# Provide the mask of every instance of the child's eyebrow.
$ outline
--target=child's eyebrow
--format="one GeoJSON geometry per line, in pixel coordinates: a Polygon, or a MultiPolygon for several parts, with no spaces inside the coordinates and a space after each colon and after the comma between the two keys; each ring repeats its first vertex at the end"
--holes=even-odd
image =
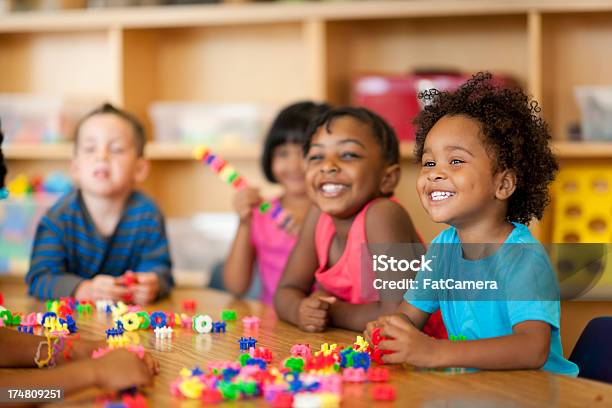
{"type": "Polygon", "coordinates": [[[345,139],[341,141],[337,144],[340,145],[349,143],[353,143],[358,145],[365,149],[366,148],[365,145],[358,140],[354,139],[345,139]]]}
{"type": "Polygon", "coordinates": [[[471,156],[474,157],[474,154],[465,148],[461,146],[453,145],[449,146],[447,146],[446,145],[445,150],[450,151],[456,150],[460,150],[465,152],[471,156]]]}

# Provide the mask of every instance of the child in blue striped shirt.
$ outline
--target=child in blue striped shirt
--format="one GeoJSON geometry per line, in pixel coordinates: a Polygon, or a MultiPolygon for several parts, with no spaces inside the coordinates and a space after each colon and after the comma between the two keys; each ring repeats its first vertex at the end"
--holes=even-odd
{"type": "Polygon", "coordinates": [[[173,284],[170,259],[163,216],[153,201],[135,189],[135,185],[145,179],[148,172],[148,162],[143,158],[145,139],[143,127],[132,115],[109,104],[105,104],[84,117],[76,128],[75,149],[71,170],[77,189],[61,198],[40,221],[36,232],[29,271],[26,277],[30,295],[43,299],[71,296],[84,299],[129,300],[139,304],[147,304],[168,293],[173,284]],[[136,283],[126,287],[122,275],[128,271],[136,272],[136,283]]]}

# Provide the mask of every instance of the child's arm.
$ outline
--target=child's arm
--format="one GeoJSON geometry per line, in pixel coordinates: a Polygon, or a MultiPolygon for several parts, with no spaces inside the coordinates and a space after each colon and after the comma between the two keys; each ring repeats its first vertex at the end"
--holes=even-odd
{"type": "Polygon", "coordinates": [[[151,384],[154,375],[159,372],[159,366],[147,353],[143,359],[124,349],[116,349],[97,359],[84,359],[55,368],[31,370],[0,375],[0,387],[26,387],[30,388],[51,387],[63,388],[65,393],[69,393],[92,386],[96,386],[111,390],[119,390],[132,387],[151,384]]]}
{"type": "Polygon", "coordinates": [[[329,304],[316,296],[309,296],[314,283],[314,276],[318,263],[315,244],[315,230],[321,211],[312,205],[306,217],[297,242],[289,258],[276,292],[274,302],[276,312],[280,319],[299,326],[302,330],[315,331],[322,331],[327,323],[327,309],[329,304]]]}
{"type": "Polygon", "coordinates": [[[420,367],[436,368],[443,367],[463,367],[483,369],[534,369],[542,367],[547,359],[550,346],[551,328],[548,323],[541,321],[526,321],[516,324],[513,328],[513,334],[494,338],[469,341],[460,341],[438,340],[430,337],[421,332],[408,321],[398,316],[388,316],[382,326],[381,334],[395,339],[382,341],[378,347],[394,352],[383,356],[383,360],[388,363],[407,363],[420,367]]]}
{"type": "Polygon", "coordinates": [[[251,224],[253,208],[261,202],[261,198],[257,189],[247,187],[236,193],[234,200],[234,205],[235,209],[238,214],[240,221],[230,252],[225,264],[223,272],[223,280],[226,290],[235,296],[239,297],[245,294],[249,288],[252,278],[252,272],[256,253],[251,241],[251,224]]]}
{"type": "MultiPolygon", "coordinates": [[[[400,205],[390,200],[379,200],[368,208],[366,216],[366,233],[369,244],[386,244],[413,243],[418,244],[420,240],[409,216],[400,205]]],[[[401,302],[401,300],[395,301],[380,301],[367,304],[351,304],[347,302],[337,301],[330,307],[330,315],[334,326],[357,331],[364,331],[367,323],[376,319],[382,315],[393,313],[401,302]]]]}
{"type": "Polygon", "coordinates": [[[171,269],[172,266],[166,234],[165,224],[163,216],[160,212],[156,212],[154,218],[156,226],[155,230],[151,232],[145,246],[140,255],[140,262],[133,272],[137,272],[138,280],[133,289],[134,302],[138,304],[148,304],[159,298],[167,296],[174,285],[171,269]]]}
{"type": "MultiPolygon", "coordinates": [[[[46,341],[46,337],[25,334],[6,328],[0,328],[0,350],[11,350],[11,353],[0,353],[0,367],[7,368],[36,367],[34,360],[38,347],[41,342],[46,341]]],[[[74,335],[66,338],[66,340],[73,339],[73,344],[70,356],[71,360],[76,360],[90,357],[92,352],[97,349],[106,345],[106,341],[93,341],[74,339],[74,335]]],[[[45,359],[47,348],[41,347],[42,354],[41,358],[45,359]]],[[[56,360],[58,364],[63,364],[65,361],[62,356],[56,360]]]]}

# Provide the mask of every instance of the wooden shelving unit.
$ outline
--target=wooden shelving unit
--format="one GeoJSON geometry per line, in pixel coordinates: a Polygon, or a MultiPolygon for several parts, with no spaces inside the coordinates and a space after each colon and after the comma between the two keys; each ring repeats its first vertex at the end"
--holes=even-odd
{"type": "MultiPolygon", "coordinates": [[[[70,160],[73,154],[73,145],[69,143],[54,144],[8,145],[3,148],[6,159],[11,160],[70,160]]],[[[578,142],[556,141],[551,144],[551,148],[557,157],[561,160],[586,159],[612,159],[612,143],[600,142],[578,142]]],[[[193,160],[194,146],[181,144],[176,144],[149,142],[145,149],[145,157],[152,161],[168,161],[193,160]]],[[[217,148],[215,152],[227,160],[258,160],[261,154],[259,146],[249,147],[217,148]]],[[[402,160],[410,162],[414,159],[414,143],[404,142],[400,144],[400,153],[402,160]]]]}
{"type": "MultiPolygon", "coordinates": [[[[352,2],[265,3],[83,10],[42,13],[0,14],[0,92],[32,93],[91,100],[107,100],[122,105],[144,119],[148,133],[153,129],[147,113],[151,103],[159,100],[225,102],[252,102],[280,106],[299,99],[327,100],[338,105],[349,103],[351,79],[361,72],[405,73],[419,67],[444,66],[470,72],[486,70],[512,75],[539,101],[556,139],[552,147],[565,164],[609,160],[612,156],[612,144],[564,142],[566,131],[581,118],[572,91],[576,85],[612,84],[611,54],[607,51],[612,41],[612,0],[415,0],[381,1],[368,0],[352,2]]],[[[199,211],[230,210],[232,191],[191,160],[191,147],[152,143],[147,147],[147,157],[153,161],[150,177],[143,188],[157,200],[169,217],[190,215],[199,211]]],[[[6,146],[11,174],[43,172],[54,169],[67,170],[72,147],[65,145],[41,146],[6,146]]],[[[412,162],[412,144],[402,144],[403,179],[396,194],[411,213],[426,239],[431,238],[443,227],[429,223],[413,191],[417,168],[412,162]]],[[[263,185],[265,195],[276,190],[264,181],[259,168],[259,148],[242,147],[220,150],[255,185],[263,185]]],[[[546,240],[545,227],[539,236],[546,240]]]]}

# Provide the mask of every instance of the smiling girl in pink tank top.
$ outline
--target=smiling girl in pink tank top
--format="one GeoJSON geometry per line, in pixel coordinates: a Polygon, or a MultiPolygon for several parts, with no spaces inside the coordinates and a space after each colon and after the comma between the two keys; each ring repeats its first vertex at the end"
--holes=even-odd
{"type": "MultiPolygon", "coordinates": [[[[306,183],[309,196],[315,205],[307,215],[296,245],[289,259],[275,297],[275,307],[280,318],[297,325],[305,331],[321,331],[330,325],[360,331],[364,330],[366,323],[385,313],[392,313],[402,300],[383,299],[373,285],[375,277],[367,260],[369,253],[361,254],[368,244],[418,243],[422,242],[408,214],[392,195],[400,177],[398,141],[392,128],[379,116],[363,108],[335,108],[316,118],[307,130],[307,142],[304,148],[306,156],[306,183]]],[[[439,337],[445,337],[444,327],[438,326],[439,316],[433,318],[431,333],[439,337]]]]}

